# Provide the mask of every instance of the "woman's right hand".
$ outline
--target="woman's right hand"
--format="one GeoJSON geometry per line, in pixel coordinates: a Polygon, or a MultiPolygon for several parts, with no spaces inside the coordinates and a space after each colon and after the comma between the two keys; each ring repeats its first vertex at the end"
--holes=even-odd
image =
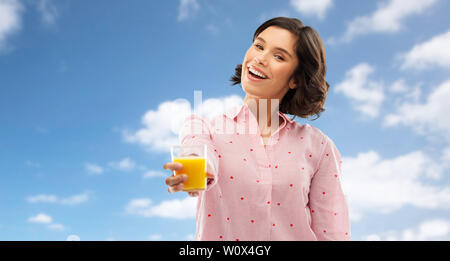
{"type": "MultiPolygon", "coordinates": [[[[171,193],[182,191],[183,191],[184,187],[184,182],[188,179],[187,175],[183,174],[179,175],[173,175],[169,177],[165,180],[166,185],[168,186],[168,192],[171,193]]],[[[182,169],[182,164],[177,162],[169,162],[165,164],[164,164],[163,168],[166,169],[173,171],[182,169]]],[[[195,197],[199,195],[199,191],[197,191],[188,192],[189,197],[190,196],[195,197]]]]}
{"type": "MultiPolygon", "coordinates": [[[[183,191],[184,187],[184,183],[187,179],[187,175],[183,174],[179,175],[173,175],[167,178],[166,178],[165,182],[168,187],[168,192],[171,193],[182,191],[183,191]]],[[[169,162],[165,164],[164,164],[163,168],[166,169],[173,171],[180,170],[182,169],[182,164],[177,162],[169,162]]]]}

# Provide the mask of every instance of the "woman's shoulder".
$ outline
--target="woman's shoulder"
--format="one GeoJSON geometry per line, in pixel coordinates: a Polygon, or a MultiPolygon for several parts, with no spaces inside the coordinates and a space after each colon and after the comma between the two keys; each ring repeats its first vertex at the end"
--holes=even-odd
{"type": "Polygon", "coordinates": [[[300,138],[307,138],[322,142],[327,142],[331,140],[328,135],[324,133],[321,129],[310,124],[306,123],[303,124],[296,121],[294,121],[294,131],[296,136],[300,136],[300,138]]]}

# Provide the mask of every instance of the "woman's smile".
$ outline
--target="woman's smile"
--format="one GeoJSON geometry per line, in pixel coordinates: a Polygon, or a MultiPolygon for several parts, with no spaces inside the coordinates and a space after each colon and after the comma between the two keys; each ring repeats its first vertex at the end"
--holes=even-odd
{"type": "Polygon", "coordinates": [[[261,82],[261,81],[269,79],[264,73],[257,69],[251,66],[247,66],[246,74],[248,79],[254,82],[261,82]]]}

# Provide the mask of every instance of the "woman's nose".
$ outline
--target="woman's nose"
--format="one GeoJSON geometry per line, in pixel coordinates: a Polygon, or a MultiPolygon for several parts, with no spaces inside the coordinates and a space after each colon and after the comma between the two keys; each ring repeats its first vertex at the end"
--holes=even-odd
{"type": "Polygon", "coordinates": [[[266,58],[264,54],[260,55],[255,57],[255,62],[258,64],[266,65],[266,58]]]}

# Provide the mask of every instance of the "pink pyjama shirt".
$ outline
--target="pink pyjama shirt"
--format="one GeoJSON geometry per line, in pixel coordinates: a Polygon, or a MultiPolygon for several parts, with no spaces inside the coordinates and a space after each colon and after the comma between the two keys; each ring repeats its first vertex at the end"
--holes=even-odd
{"type": "Polygon", "coordinates": [[[215,176],[208,180],[207,190],[201,192],[198,198],[196,214],[196,240],[221,241],[232,241],[319,240],[350,240],[350,225],[346,198],[342,190],[340,181],[342,163],[340,154],[333,141],[318,129],[308,124],[300,124],[278,111],[283,120],[279,128],[271,136],[268,145],[264,146],[256,118],[250,110],[247,104],[243,103],[212,119],[208,119],[192,114],[186,119],[179,134],[180,144],[207,144],[207,154],[208,172],[215,176]]]}

